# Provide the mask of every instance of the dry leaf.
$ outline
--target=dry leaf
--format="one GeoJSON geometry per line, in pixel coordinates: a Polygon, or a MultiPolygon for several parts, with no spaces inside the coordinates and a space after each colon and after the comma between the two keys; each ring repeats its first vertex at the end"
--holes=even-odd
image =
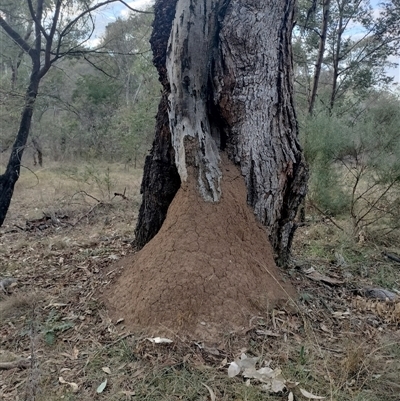
{"type": "Polygon", "coordinates": [[[350,315],[350,312],[348,311],[344,312],[338,311],[337,312],[333,312],[332,315],[333,317],[338,318],[345,318],[345,317],[350,315]]]}
{"type": "Polygon", "coordinates": [[[211,388],[207,385],[203,383],[201,383],[209,392],[210,393],[210,397],[211,401],[216,401],[216,397],[215,394],[211,388]]]}
{"type": "Polygon", "coordinates": [[[165,338],[157,337],[153,338],[147,338],[147,340],[153,343],[159,344],[164,343],[172,343],[173,341],[169,339],[165,338]]]}
{"type": "Polygon", "coordinates": [[[107,379],[105,379],[98,387],[96,391],[99,394],[103,392],[107,385],[107,379]]]}
{"type": "Polygon", "coordinates": [[[290,392],[288,396],[288,401],[294,401],[294,397],[293,392],[290,392]]]}
{"type": "Polygon", "coordinates": [[[314,270],[308,273],[306,273],[307,277],[308,278],[315,281],[321,281],[331,285],[339,285],[344,283],[343,281],[324,275],[314,270]]]}
{"type": "Polygon", "coordinates": [[[67,382],[64,378],[60,376],[59,378],[59,382],[62,384],[66,384],[70,386],[73,393],[76,393],[79,389],[78,385],[76,383],[72,382],[67,382]]]}
{"type": "Polygon", "coordinates": [[[256,330],[256,334],[261,335],[263,335],[273,337],[279,337],[282,335],[280,334],[275,333],[270,330],[256,330]]]}
{"type": "Polygon", "coordinates": [[[50,303],[50,304],[45,306],[44,309],[47,309],[53,307],[63,307],[69,305],[65,303],[50,303]]]}
{"type": "Polygon", "coordinates": [[[311,399],[320,400],[325,399],[325,397],[319,396],[314,395],[301,388],[300,387],[300,391],[304,397],[305,396],[307,398],[311,399]]]}
{"type": "Polygon", "coordinates": [[[122,390],[124,391],[120,391],[120,394],[122,394],[126,396],[127,397],[132,397],[136,395],[137,394],[133,391],[128,391],[122,390]]]}
{"type": "Polygon", "coordinates": [[[256,370],[255,366],[259,359],[258,357],[254,358],[248,358],[246,354],[242,354],[240,358],[231,363],[228,369],[228,376],[233,377],[237,375],[243,370],[243,377],[250,379],[255,379],[266,384],[261,387],[265,390],[270,391],[275,393],[283,391],[286,387],[285,380],[282,374],[280,369],[272,369],[268,366],[256,370]]]}
{"type": "Polygon", "coordinates": [[[74,360],[77,360],[79,355],[79,351],[77,347],[75,346],[73,350],[72,356],[74,360]]]}
{"type": "Polygon", "coordinates": [[[229,367],[228,370],[228,376],[231,378],[236,376],[240,373],[241,369],[237,364],[236,362],[231,362],[229,367]]]}
{"type": "Polygon", "coordinates": [[[111,371],[109,367],[102,367],[102,371],[108,374],[111,374],[111,371]]]}

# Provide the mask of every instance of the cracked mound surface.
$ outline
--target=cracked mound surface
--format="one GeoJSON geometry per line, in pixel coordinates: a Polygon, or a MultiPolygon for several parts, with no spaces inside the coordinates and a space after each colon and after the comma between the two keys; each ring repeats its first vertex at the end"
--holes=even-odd
{"type": "Polygon", "coordinates": [[[246,202],[246,187],[242,176],[234,165],[225,160],[222,164],[222,197],[219,203],[206,203],[200,197],[194,183],[185,183],[178,192],[169,208],[167,217],[160,231],[142,250],[132,257],[128,257],[117,263],[124,270],[105,292],[104,298],[113,319],[124,318],[126,326],[131,329],[146,328],[158,335],[176,333],[211,339],[232,330],[240,330],[248,327],[251,317],[265,313],[273,305],[294,296],[295,292],[291,285],[283,281],[273,259],[273,252],[264,228],[259,224],[246,202]]]}

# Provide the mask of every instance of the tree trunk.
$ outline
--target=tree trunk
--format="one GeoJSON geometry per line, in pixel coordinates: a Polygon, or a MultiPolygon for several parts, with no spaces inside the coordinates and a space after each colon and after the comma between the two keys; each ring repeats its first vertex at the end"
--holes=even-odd
{"type": "Polygon", "coordinates": [[[155,5],[156,17],[152,42],[156,65],[165,90],[158,115],[156,136],[151,155],[147,158],[142,186],[143,200],[136,232],[138,245],[142,246],[156,234],[165,217],[168,206],[179,186],[180,180],[187,181],[189,171],[195,171],[199,191],[205,201],[218,202],[221,195],[220,182],[222,173],[219,166],[220,152],[225,151],[230,159],[240,168],[248,189],[248,201],[260,222],[267,227],[278,261],[284,264],[287,260],[295,228],[294,220],[298,206],[305,195],[307,174],[297,136],[297,125],[292,96],[292,57],[290,44],[294,1],[279,0],[272,3],[255,0],[192,0],[189,5],[186,0],[179,0],[174,4],[167,0],[158,0],[155,5]],[[168,116],[160,117],[160,110],[168,107],[168,116]],[[155,167],[160,160],[164,161],[165,170],[155,167]],[[163,203],[163,211],[157,208],[161,199],[163,203]],[[163,35],[163,40],[154,40],[163,35]],[[156,175],[152,176],[151,167],[156,175]],[[169,201],[164,198],[167,193],[169,201]]]}
{"type": "Polygon", "coordinates": [[[43,153],[42,148],[39,141],[36,138],[32,137],[32,142],[34,154],[34,165],[39,164],[40,167],[43,167],[43,153]],[[37,155],[37,160],[36,158],[37,155]]]}
{"type": "Polygon", "coordinates": [[[174,151],[172,146],[168,115],[168,96],[170,92],[170,87],[167,77],[165,64],[168,40],[175,12],[176,0],[158,2],[155,12],[151,42],[153,53],[153,61],[159,73],[159,79],[163,87],[163,91],[156,119],[155,137],[150,155],[146,156],[141,191],[143,197],[135,233],[135,245],[140,249],[155,236],[164,222],[168,208],[180,186],[181,182],[175,163],[174,151]]]}
{"type": "Polygon", "coordinates": [[[321,33],[317,60],[315,66],[314,72],[313,83],[310,100],[309,101],[309,107],[308,111],[309,115],[313,114],[319,83],[320,74],[324,55],[327,36],[328,25],[329,21],[330,7],[330,0],[325,0],[323,4],[323,17],[321,29],[321,33]]]}
{"type": "Polygon", "coordinates": [[[0,226],[3,224],[11,201],[15,185],[20,175],[21,162],[29,134],[31,124],[34,104],[37,96],[40,81],[39,74],[39,64],[34,68],[30,78],[30,83],[26,93],[24,107],[22,112],[20,124],[17,136],[12,148],[11,154],[4,174],[0,175],[0,226]]]}
{"type": "Polygon", "coordinates": [[[337,87],[339,75],[339,68],[341,48],[342,40],[342,36],[344,31],[343,24],[343,3],[338,4],[339,8],[339,19],[338,26],[336,34],[337,36],[336,45],[336,49],[333,49],[333,72],[332,85],[329,109],[331,113],[335,104],[337,93],[337,87]]]}

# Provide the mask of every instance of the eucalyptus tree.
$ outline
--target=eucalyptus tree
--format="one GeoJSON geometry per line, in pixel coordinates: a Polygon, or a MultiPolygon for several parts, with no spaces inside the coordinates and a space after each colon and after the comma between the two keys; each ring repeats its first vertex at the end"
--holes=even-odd
{"type": "Polygon", "coordinates": [[[350,95],[355,99],[366,96],[368,91],[379,85],[383,86],[391,82],[392,78],[387,75],[387,68],[392,65],[390,58],[398,53],[400,41],[398,30],[399,14],[394,0],[387,0],[373,7],[371,0],[324,0],[320,2],[315,0],[304,0],[299,2],[297,17],[297,26],[294,31],[294,39],[296,52],[295,60],[300,63],[299,70],[308,72],[297,77],[302,93],[307,99],[307,113],[312,114],[317,96],[328,110],[332,111],[338,101],[342,102],[350,95]]]}
{"type": "Polygon", "coordinates": [[[298,206],[305,194],[307,174],[297,136],[298,130],[292,95],[292,63],[291,38],[295,1],[223,0],[158,0],[155,4],[155,17],[151,42],[156,66],[163,86],[163,92],[157,117],[156,134],[151,153],[146,160],[142,185],[143,199],[136,230],[136,244],[140,247],[147,243],[159,230],[165,218],[168,207],[180,186],[193,173],[201,196],[206,202],[218,202],[221,196],[220,182],[223,171],[219,166],[222,151],[240,168],[247,186],[248,202],[261,222],[268,227],[271,242],[280,262],[284,264],[288,260],[290,246],[296,226],[294,220],[298,206]]]}

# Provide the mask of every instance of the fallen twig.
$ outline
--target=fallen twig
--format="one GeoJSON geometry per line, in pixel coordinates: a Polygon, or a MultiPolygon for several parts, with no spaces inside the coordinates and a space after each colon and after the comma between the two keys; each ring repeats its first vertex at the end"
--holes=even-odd
{"type": "Polygon", "coordinates": [[[9,362],[0,362],[0,370],[7,370],[17,368],[21,369],[25,369],[29,367],[30,365],[30,361],[27,359],[18,359],[20,360],[9,362]]]}
{"type": "Polygon", "coordinates": [[[86,217],[90,215],[94,210],[96,208],[103,203],[98,203],[96,204],[92,207],[91,207],[89,211],[78,219],[75,223],[71,224],[72,226],[73,227],[74,227],[81,221],[86,217]]]}
{"type": "Polygon", "coordinates": [[[100,200],[93,196],[87,193],[86,191],[82,190],[80,191],[79,191],[72,196],[72,199],[75,195],[80,194],[84,194],[86,196],[91,198],[99,203],[101,203],[101,200],[100,200]]]}
{"type": "Polygon", "coordinates": [[[342,231],[344,231],[344,229],[340,226],[329,216],[325,213],[319,208],[311,201],[309,200],[310,205],[316,210],[320,213],[326,218],[339,229],[342,231]]]}
{"type": "Polygon", "coordinates": [[[396,262],[400,263],[400,257],[396,255],[385,252],[383,254],[389,259],[396,262]]]}
{"type": "Polygon", "coordinates": [[[125,200],[129,200],[129,198],[124,195],[126,194],[123,194],[115,192],[114,195],[114,197],[118,196],[123,198],[125,200]]]}

